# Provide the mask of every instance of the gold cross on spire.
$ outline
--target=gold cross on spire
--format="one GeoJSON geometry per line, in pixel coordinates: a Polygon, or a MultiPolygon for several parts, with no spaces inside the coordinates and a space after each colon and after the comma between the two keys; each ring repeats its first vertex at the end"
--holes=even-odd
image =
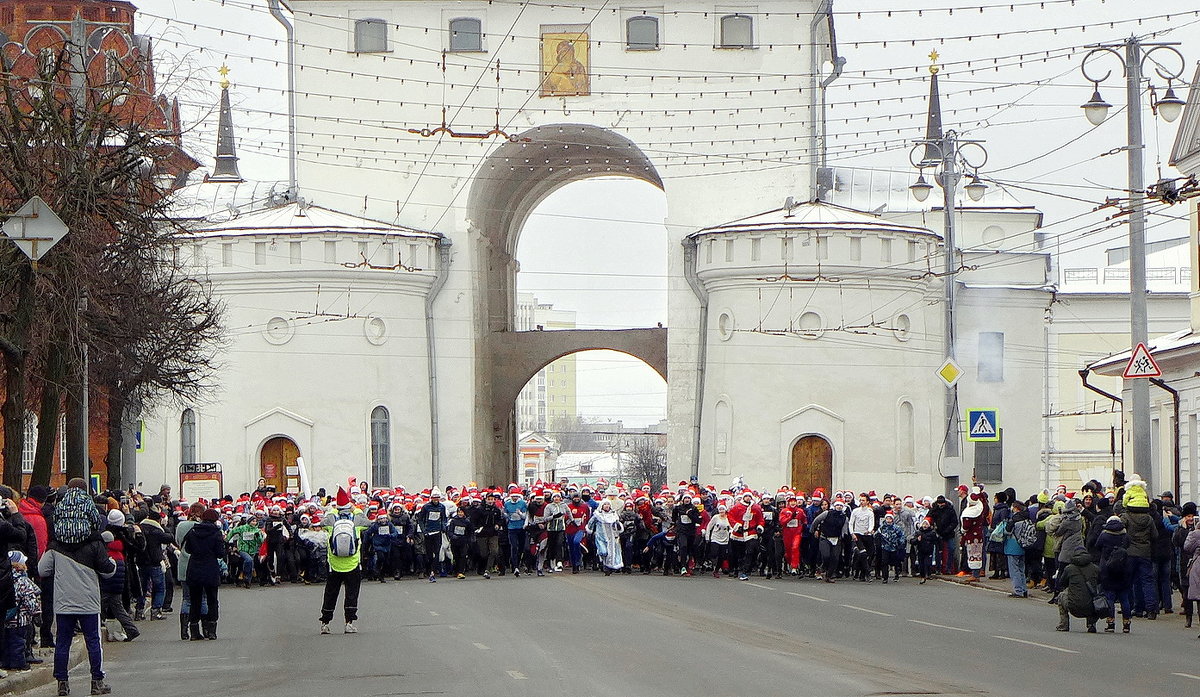
{"type": "Polygon", "coordinates": [[[940,57],[939,53],[934,49],[928,56],[931,62],[929,69],[931,74],[937,74],[940,70],[940,66],[938,65],[938,61],[940,57]]]}
{"type": "Polygon", "coordinates": [[[228,89],[231,83],[228,79],[228,74],[231,72],[227,65],[223,64],[218,70],[217,72],[221,75],[222,79],[220,85],[222,89],[228,89]]]}

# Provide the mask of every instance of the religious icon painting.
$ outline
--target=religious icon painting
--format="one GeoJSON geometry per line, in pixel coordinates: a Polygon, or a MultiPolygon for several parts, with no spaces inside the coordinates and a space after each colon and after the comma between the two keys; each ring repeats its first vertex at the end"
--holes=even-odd
{"type": "Polygon", "coordinates": [[[540,96],[551,97],[586,96],[590,94],[590,78],[589,74],[590,46],[587,25],[569,26],[558,25],[551,27],[543,26],[541,33],[541,60],[542,74],[540,96]]]}

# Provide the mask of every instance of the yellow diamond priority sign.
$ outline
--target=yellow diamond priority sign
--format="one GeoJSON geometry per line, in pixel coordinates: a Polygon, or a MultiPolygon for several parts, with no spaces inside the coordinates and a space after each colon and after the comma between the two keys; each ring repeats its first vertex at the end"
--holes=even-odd
{"type": "Polygon", "coordinates": [[[935,372],[936,376],[948,387],[953,387],[963,374],[962,368],[951,358],[947,358],[939,367],[935,372]]]}

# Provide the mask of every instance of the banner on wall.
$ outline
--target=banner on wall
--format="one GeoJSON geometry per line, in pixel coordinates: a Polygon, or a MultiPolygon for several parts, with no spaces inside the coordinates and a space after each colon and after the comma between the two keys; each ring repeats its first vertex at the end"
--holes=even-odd
{"type": "Polygon", "coordinates": [[[201,498],[211,501],[221,498],[223,484],[221,463],[185,463],[180,466],[180,497],[193,502],[201,498]]]}

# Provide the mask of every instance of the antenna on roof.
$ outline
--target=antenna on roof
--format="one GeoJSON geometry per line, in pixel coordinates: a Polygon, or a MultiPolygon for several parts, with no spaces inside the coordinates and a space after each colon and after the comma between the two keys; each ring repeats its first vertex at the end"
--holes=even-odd
{"type": "Polygon", "coordinates": [[[793,211],[797,206],[794,196],[788,196],[785,200],[784,205],[785,213],[785,217],[792,218],[793,211]]]}

